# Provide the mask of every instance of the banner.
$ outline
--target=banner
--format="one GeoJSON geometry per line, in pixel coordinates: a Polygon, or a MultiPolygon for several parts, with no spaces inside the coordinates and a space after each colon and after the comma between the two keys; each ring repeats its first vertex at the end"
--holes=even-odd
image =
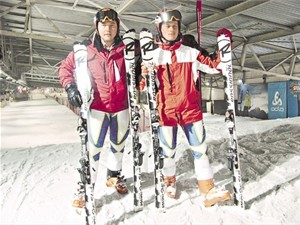
{"type": "Polygon", "coordinates": [[[269,110],[268,111],[268,117],[269,119],[286,118],[287,116],[287,100],[286,102],[287,96],[287,87],[286,82],[277,82],[275,83],[269,83],[268,86],[268,106],[269,110]]]}
{"type": "Polygon", "coordinates": [[[237,115],[240,116],[247,116],[262,119],[268,119],[268,94],[267,85],[265,84],[246,84],[242,82],[238,82],[238,99],[237,104],[238,102],[237,115]]]}

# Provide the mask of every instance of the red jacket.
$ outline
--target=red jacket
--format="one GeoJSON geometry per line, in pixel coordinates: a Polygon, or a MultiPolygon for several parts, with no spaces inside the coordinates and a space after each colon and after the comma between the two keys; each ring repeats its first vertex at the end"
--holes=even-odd
{"type": "MultiPolygon", "coordinates": [[[[124,51],[125,45],[121,41],[108,52],[102,45],[99,38],[88,40],[82,42],[87,46],[88,62],[88,67],[92,76],[91,77],[92,86],[94,90],[94,98],[90,108],[93,109],[105,112],[112,113],[118,112],[128,108],[127,86],[124,56],[123,49],[124,51]]],[[[69,53],[66,59],[62,62],[58,71],[58,75],[61,83],[64,88],[71,82],[75,82],[73,74],[75,67],[74,51],[69,53]]]]}
{"type": "Polygon", "coordinates": [[[216,68],[219,63],[219,60],[212,60],[209,56],[205,57],[196,49],[181,44],[181,42],[177,42],[173,45],[167,44],[160,44],[159,48],[155,49],[153,55],[155,68],[157,71],[157,77],[159,84],[157,97],[158,109],[160,117],[160,125],[169,126],[177,126],[177,124],[183,125],[202,120],[203,115],[201,110],[200,101],[201,97],[195,86],[195,82],[198,76],[197,73],[197,69],[211,74],[220,72],[216,68]]]}

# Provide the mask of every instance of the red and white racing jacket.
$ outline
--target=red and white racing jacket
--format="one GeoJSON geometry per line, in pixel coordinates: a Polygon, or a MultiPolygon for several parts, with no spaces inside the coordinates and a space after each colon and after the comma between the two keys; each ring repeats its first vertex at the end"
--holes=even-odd
{"type": "Polygon", "coordinates": [[[199,92],[196,88],[195,82],[198,76],[197,70],[200,70],[206,73],[213,74],[219,73],[217,67],[219,63],[219,57],[215,60],[213,60],[208,56],[201,55],[201,52],[196,49],[184,45],[180,42],[176,42],[174,45],[166,44],[160,44],[158,48],[154,50],[153,56],[155,68],[157,72],[157,78],[159,83],[157,97],[157,101],[160,118],[160,125],[165,126],[177,126],[177,124],[183,125],[202,120],[203,116],[202,110],[200,104],[200,99],[201,97],[199,92]]]}
{"type": "MultiPolygon", "coordinates": [[[[93,101],[90,107],[92,109],[110,113],[118,112],[128,108],[127,86],[124,56],[123,52],[125,45],[121,42],[108,51],[100,44],[97,45],[99,52],[95,46],[94,40],[91,39],[83,42],[87,47],[87,61],[89,70],[91,74],[91,81],[94,92],[94,96],[93,101]]],[[[75,81],[73,74],[75,70],[75,65],[74,52],[72,50],[64,61],[63,60],[58,71],[59,78],[61,83],[64,88],[70,83],[75,81]]],[[[99,39],[95,39],[95,40],[100,41],[99,39]]]]}

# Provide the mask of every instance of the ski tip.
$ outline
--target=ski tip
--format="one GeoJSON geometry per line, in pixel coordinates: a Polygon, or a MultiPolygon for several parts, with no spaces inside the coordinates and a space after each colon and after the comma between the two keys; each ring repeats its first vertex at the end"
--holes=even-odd
{"type": "Polygon", "coordinates": [[[164,208],[159,208],[156,210],[160,213],[166,213],[166,209],[164,208]]]}
{"type": "Polygon", "coordinates": [[[126,33],[135,32],[135,29],[130,29],[125,32],[126,33]]]}
{"type": "Polygon", "coordinates": [[[134,212],[139,212],[143,210],[143,206],[135,206],[134,208],[134,212]]]}
{"type": "Polygon", "coordinates": [[[145,28],[142,28],[141,32],[150,32],[149,29],[145,28]]]}
{"type": "Polygon", "coordinates": [[[218,43],[222,41],[226,41],[230,43],[231,43],[231,42],[230,38],[223,34],[219,34],[221,35],[217,36],[217,41],[218,43]]]}

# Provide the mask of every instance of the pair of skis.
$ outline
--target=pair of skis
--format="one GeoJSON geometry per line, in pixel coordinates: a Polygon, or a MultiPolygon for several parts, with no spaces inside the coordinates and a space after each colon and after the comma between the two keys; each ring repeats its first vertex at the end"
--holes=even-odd
{"type": "MultiPolygon", "coordinates": [[[[229,134],[229,147],[227,153],[228,165],[229,169],[233,172],[233,196],[234,204],[243,208],[245,207],[242,195],[242,185],[240,165],[238,151],[237,138],[235,126],[235,110],[233,82],[232,54],[231,43],[231,39],[224,35],[220,35],[217,39],[218,44],[218,48],[220,52],[220,56],[222,65],[222,71],[224,83],[225,93],[226,99],[228,104],[227,109],[225,116],[225,121],[228,128],[229,134]]],[[[202,22],[202,0],[196,0],[197,26],[198,38],[198,42],[199,48],[201,44],[202,22]]],[[[201,78],[199,73],[200,92],[201,94],[201,78]]]]}
{"type": "MultiPolygon", "coordinates": [[[[127,76],[129,107],[131,122],[131,131],[133,155],[133,183],[134,207],[135,211],[139,211],[143,209],[144,204],[143,200],[141,174],[141,168],[143,161],[143,153],[141,150],[141,144],[139,143],[138,128],[140,116],[139,111],[139,105],[137,101],[136,94],[135,56],[135,30],[131,29],[124,34],[123,39],[125,46],[124,54],[127,76]]],[[[156,95],[154,73],[154,69],[152,60],[153,58],[152,54],[153,48],[153,37],[151,32],[145,29],[140,32],[139,38],[142,58],[143,62],[150,72],[149,76],[146,77],[146,81],[148,94],[147,98],[150,112],[151,135],[154,159],[154,172],[155,194],[155,206],[162,211],[164,211],[164,185],[162,171],[163,163],[162,150],[159,144],[158,130],[159,122],[158,113],[156,107],[156,95]]]]}
{"type": "Polygon", "coordinates": [[[143,207],[143,198],[141,180],[141,168],[143,161],[143,157],[144,153],[141,150],[142,145],[139,141],[138,129],[140,116],[140,107],[137,100],[136,82],[135,65],[135,32],[132,28],[131,30],[127,31],[123,37],[123,41],[125,45],[124,55],[127,77],[127,86],[129,107],[130,119],[131,124],[130,129],[132,140],[133,162],[133,182],[134,186],[133,189],[134,203],[135,211],[140,211],[143,207]]]}

